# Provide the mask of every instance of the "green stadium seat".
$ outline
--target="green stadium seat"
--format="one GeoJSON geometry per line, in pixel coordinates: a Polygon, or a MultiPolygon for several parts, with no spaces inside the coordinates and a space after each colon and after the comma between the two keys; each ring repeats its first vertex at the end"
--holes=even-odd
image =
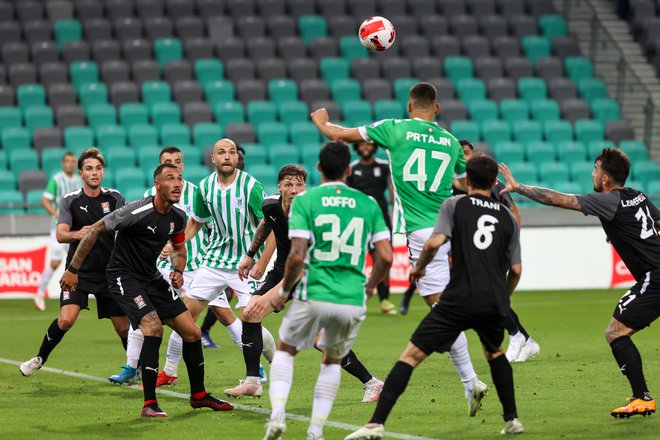
{"type": "Polygon", "coordinates": [[[537,100],[545,100],[547,97],[547,87],[545,81],[540,78],[525,77],[518,80],[518,88],[519,96],[530,104],[537,100]]]}
{"type": "Polygon", "coordinates": [[[256,134],[259,142],[268,148],[269,147],[275,144],[283,144],[288,142],[288,131],[286,125],[278,122],[265,122],[256,127],[256,134]]]}
{"type": "Polygon", "coordinates": [[[30,106],[42,106],[46,105],[46,99],[44,87],[39,84],[21,84],[17,90],[17,101],[18,105],[23,111],[30,106]]]}
{"type": "Polygon", "coordinates": [[[544,131],[545,139],[550,142],[556,143],[573,140],[573,128],[568,121],[560,120],[550,120],[544,123],[544,131]]]}
{"type": "Polygon", "coordinates": [[[66,147],[70,149],[84,147],[88,148],[94,145],[95,141],[94,134],[91,128],[87,127],[77,126],[73,126],[71,127],[67,127],[64,131],[64,142],[66,147]]]}
{"type": "Polygon", "coordinates": [[[560,108],[558,103],[554,100],[541,99],[539,100],[535,100],[531,102],[530,106],[533,119],[543,122],[559,120],[560,118],[560,108]]]}
{"type": "Polygon", "coordinates": [[[525,143],[526,154],[527,160],[539,167],[546,162],[554,162],[556,158],[556,150],[554,144],[548,142],[536,141],[525,143]]]}
{"type": "Polygon", "coordinates": [[[156,168],[159,163],[159,159],[161,148],[155,145],[151,146],[140,147],[137,151],[137,162],[140,168],[146,171],[150,170],[151,173],[156,168]]]}
{"type": "Polygon", "coordinates": [[[269,163],[279,171],[283,166],[291,164],[300,164],[300,153],[296,146],[291,144],[275,144],[270,147],[269,152],[269,163]]]}
{"type": "Polygon", "coordinates": [[[538,180],[538,167],[534,164],[530,162],[524,162],[513,162],[508,164],[509,169],[519,182],[526,184],[530,184],[538,180]]]}
{"type": "Polygon", "coordinates": [[[107,86],[102,83],[86,83],[77,88],[79,100],[83,107],[87,108],[93,105],[102,104],[108,104],[108,93],[107,86]]]}
{"type": "Polygon", "coordinates": [[[561,193],[568,194],[583,194],[583,188],[581,184],[577,182],[556,181],[551,185],[551,189],[552,189],[561,193]]]}
{"type": "Polygon", "coordinates": [[[64,148],[58,147],[49,147],[51,148],[46,148],[41,151],[41,159],[42,169],[48,178],[56,172],[61,171],[61,162],[64,155],[68,150],[64,148]]]}
{"type": "Polygon", "coordinates": [[[70,65],[70,74],[71,82],[74,86],[77,89],[84,84],[89,83],[95,83],[99,82],[98,67],[96,63],[88,61],[82,61],[78,62],[75,62],[70,65]]]}
{"type": "Polygon", "coordinates": [[[341,37],[339,41],[339,49],[341,54],[349,63],[355,59],[368,57],[369,51],[361,44],[360,40],[353,35],[341,37]]]}
{"type": "Polygon", "coordinates": [[[160,128],[160,135],[161,143],[166,146],[175,146],[185,144],[190,144],[191,140],[191,135],[189,127],[187,125],[179,123],[165,123],[160,128]]]}
{"type": "Polygon", "coordinates": [[[443,68],[445,76],[454,83],[459,80],[473,77],[473,66],[472,62],[469,58],[460,56],[449,56],[444,59],[443,68]]]}
{"type": "Polygon", "coordinates": [[[216,81],[222,80],[224,77],[224,67],[222,61],[215,59],[197,59],[194,64],[195,75],[199,83],[203,88],[207,84],[216,81]]]}
{"type": "Polygon", "coordinates": [[[26,128],[18,127],[11,127],[3,129],[2,133],[2,143],[3,149],[10,153],[15,150],[22,149],[29,149],[31,144],[31,134],[26,128]]]}
{"type": "Polygon", "coordinates": [[[20,192],[12,191],[7,191],[5,186],[2,186],[3,190],[0,191],[0,214],[6,215],[11,214],[24,214],[25,212],[23,208],[24,204],[23,197],[20,192]]]}
{"type": "Polygon", "coordinates": [[[305,144],[301,146],[302,164],[308,170],[315,169],[318,162],[319,156],[320,151],[323,145],[317,142],[315,143],[305,144]]]}
{"type": "Polygon", "coordinates": [[[245,110],[242,103],[235,101],[227,101],[225,102],[221,102],[214,106],[213,109],[215,117],[219,125],[224,129],[230,124],[236,124],[245,122],[245,110]]]}
{"type": "Polygon", "coordinates": [[[619,147],[628,157],[632,163],[648,160],[648,150],[646,146],[643,142],[632,140],[626,140],[620,142],[619,147]]]}
{"type": "Polygon", "coordinates": [[[608,98],[608,94],[606,86],[602,79],[596,78],[581,78],[577,83],[577,88],[580,94],[584,100],[590,103],[597,99],[604,99],[608,98]]]}
{"type": "Polygon", "coordinates": [[[263,122],[273,122],[277,121],[277,111],[275,103],[268,101],[252,101],[247,104],[247,116],[248,120],[253,126],[257,126],[263,122]]]}
{"type": "Polygon", "coordinates": [[[479,79],[466,78],[464,79],[460,79],[456,81],[456,88],[459,98],[468,106],[475,100],[486,100],[486,87],[483,81],[479,79]]]}
{"type": "Polygon", "coordinates": [[[541,124],[537,121],[524,120],[520,120],[512,124],[513,130],[513,134],[514,140],[522,143],[526,143],[536,141],[541,141],[543,138],[543,134],[541,124]]]}
{"type": "Polygon", "coordinates": [[[97,104],[86,109],[87,120],[90,126],[95,130],[105,125],[116,125],[117,119],[116,111],[115,107],[109,104],[97,104]]]}
{"type": "Polygon", "coordinates": [[[150,146],[159,145],[159,136],[156,127],[148,124],[136,124],[128,127],[128,136],[129,144],[134,148],[141,149],[145,146],[150,146]]]}
{"type": "Polygon", "coordinates": [[[557,147],[558,155],[559,160],[566,163],[570,163],[579,162],[587,160],[587,149],[585,145],[580,142],[568,141],[558,143],[557,147]]]}
{"type": "Polygon", "coordinates": [[[525,120],[529,118],[530,108],[526,101],[515,99],[505,99],[500,102],[499,107],[500,112],[503,120],[512,123],[521,120],[525,120]]]}
{"type": "MultiPolygon", "coordinates": [[[[625,186],[631,188],[635,189],[641,192],[646,193],[647,191],[646,186],[643,182],[636,180],[632,179],[628,179],[625,186]]],[[[590,189],[593,190],[593,187],[590,189]]],[[[656,202],[656,204],[660,204],[658,203],[656,202]]]]}
{"type": "Polygon", "coordinates": [[[503,162],[510,164],[524,162],[525,158],[524,148],[523,148],[522,144],[515,142],[500,142],[492,145],[492,151],[495,157],[498,162],[503,162]]]}
{"type": "Polygon", "coordinates": [[[570,56],[572,57],[567,57],[564,61],[565,70],[568,76],[573,82],[577,82],[584,78],[589,78],[593,77],[593,65],[591,61],[586,57],[580,56],[570,56]]]}
{"type": "Polygon", "coordinates": [[[181,42],[178,38],[160,38],[155,41],[154,46],[154,51],[155,57],[162,69],[169,62],[183,59],[183,50],[181,42]]]}
{"type": "Polygon", "coordinates": [[[600,140],[604,140],[604,129],[603,124],[598,121],[592,120],[579,120],[575,122],[575,128],[576,140],[586,143],[593,141],[600,140]]]}
{"type": "Polygon", "coordinates": [[[564,182],[568,181],[570,175],[568,165],[564,163],[560,162],[545,162],[539,164],[539,173],[541,180],[547,183],[552,186],[559,182],[564,182]]]}
{"type": "Polygon", "coordinates": [[[121,174],[117,172],[122,168],[130,168],[135,166],[137,157],[136,150],[131,148],[123,147],[116,147],[105,150],[104,153],[108,167],[115,171],[115,179],[118,185],[121,181],[121,174]]]}
{"type": "Polygon", "coordinates": [[[557,37],[564,37],[567,33],[567,25],[565,19],[560,15],[541,15],[538,21],[540,30],[545,37],[551,41],[557,37]]]}
{"type": "Polygon", "coordinates": [[[607,140],[598,140],[592,141],[587,143],[587,160],[594,160],[601,153],[603,149],[608,148],[615,148],[614,142],[607,140]]]}
{"type": "Polygon", "coordinates": [[[151,108],[151,119],[156,127],[160,129],[164,125],[166,124],[181,123],[181,111],[179,107],[176,103],[168,102],[155,103],[151,108]]]}
{"type": "Polygon", "coordinates": [[[8,169],[8,159],[6,151],[0,149],[0,171],[3,171],[8,169]]]}
{"type": "Polygon", "coordinates": [[[348,126],[353,127],[368,124],[373,122],[373,116],[371,103],[363,100],[344,101],[340,107],[342,112],[344,121],[346,121],[348,126]]]}
{"type": "Polygon", "coordinates": [[[585,182],[593,186],[593,179],[591,175],[594,168],[594,164],[592,161],[588,161],[582,160],[583,161],[568,162],[569,167],[570,171],[571,180],[580,183],[584,189],[585,182]]]}
{"type": "Polygon", "coordinates": [[[221,127],[214,123],[198,123],[193,128],[193,139],[196,146],[202,149],[214,145],[218,140],[222,139],[224,133],[221,127]]]}
{"type": "Polygon", "coordinates": [[[336,79],[330,85],[330,87],[333,99],[340,105],[344,102],[349,101],[361,99],[361,88],[359,82],[353,79],[336,79]]]}
{"type": "Polygon", "coordinates": [[[298,22],[298,28],[299,34],[307,44],[314,39],[327,36],[327,24],[325,19],[323,16],[315,15],[307,15],[299,17],[298,22]]]}
{"type": "Polygon", "coordinates": [[[309,121],[309,109],[306,103],[302,101],[285,101],[277,104],[278,110],[279,120],[289,127],[294,123],[299,122],[305,122],[309,121]]]}
{"type": "Polygon", "coordinates": [[[60,51],[66,43],[68,43],[82,40],[82,31],[80,23],[78,20],[70,19],[72,20],[59,20],[54,23],[54,28],[55,40],[60,51]]]}
{"type": "Polygon", "coordinates": [[[25,109],[25,125],[32,135],[37,128],[48,128],[54,126],[54,116],[51,108],[47,106],[32,106],[25,109]]]}
{"type": "Polygon", "coordinates": [[[204,94],[205,98],[208,103],[215,103],[231,101],[235,100],[235,88],[232,82],[224,80],[219,80],[210,82],[203,85],[204,94]]]}
{"type": "Polygon", "coordinates": [[[43,189],[32,189],[27,192],[26,196],[26,200],[27,214],[45,214],[44,209],[41,204],[43,193],[43,189]]]}
{"type": "Polygon", "coordinates": [[[522,46],[525,56],[534,64],[540,58],[551,57],[550,46],[550,41],[547,37],[533,35],[529,35],[522,38],[522,46]]]}
{"type": "Polygon", "coordinates": [[[128,129],[135,125],[149,124],[149,110],[144,104],[134,103],[125,103],[120,106],[119,111],[119,118],[120,124],[128,129]]]}
{"type": "Polygon", "coordinates": [[[377,100],[374,105],[374,114],[375,120],[380,120],[390,118],[399,118],[404,117],[405,110],[405,106],[400,101],[394,100],[377,100]]]}
{"type": "Polygon", "coordinates": [[[350,76],[350,65],[347,59],[339,57],[325,57],[320,60],[319,65],[322,78],[329,84],[333,81],[343,79],[348,79],[350,76]]]}
{"type": "Polygon", "coordinates": [[[321,135],[320,133],[314,124],[308,121],[301,121],[299,122],[295,122],[290,125],[290,131],[291,141],[293,144],[298,146],[307,144],[318,143],[321,141],[321,135]]]}
{"type": "Polygon", "coordinates": [[[605,125],[610,121],[621,120],[621,114],[620,109],[618,104],[615,100],[609,99],[593,99],[590,106],[592,113],[596,119],[605,125]]]}
{"type": "Polygon", "coordinates": [[[654,181],[650,181],[646,187],[646,194],[656,205],[660,203],[660,181],[656,180],[652,180],[654,181]]]}
{"type": "Polygon", "coordinates": [[[184,178],[190,182],[195,183],[193,184],[197,185],[201,182],[200,181],[209,176],[210,172],[208,168],[202,165],[186,165],[184,178]]]}
{"type": "MultiPolygon", "coordinates": [[[[123,189],[122,194],[127,202],[143,199],[146,187],[129,187],[123,189]]],[[[146,170],[145,173],[146,175],[146,170]]]]}
{"type": "Polygon", "coordinates": [[[271,101],[275,102],[277,105],[285,102],[298,101],[298,88],[295,81],[288,79],[274,79],[268,82],[268,95],[271,101]]]}
{"type": "Polygon", "coordinates": [[[181,144],[177,146],[181,151],[184,157],[184,160],[187,165],[198,165],[202,164],[202,156],[203,150],[193,145],[181,144]]]}
{"type": "Polygon", "coordinates": [[[418,83],[420,81],[416,78],[399,78],[394,81],[394,90],[395,98],[399,101],[406,104],[408,100],[411,87],[418,83]]]}
{"type": "Polygon", "coordinates": [[[266,187],[270,187],[270,189],[277,186],[277,175],[279,170],[272,165],[260,164],[247,164],[247,169],[246,171],[254,177],[266,187]]]}
{"type": "Polygon", "coordinates": [[[147,181],[148,177],[146,172],[143,169],[126,164],[119,167],[114,167],[115,178],[117,190],[118,190],[122,193],[126,193],[132,189],[141,189],[143,193],[147,187],[148,183],[147,181]]]}
{"type": "Polygon", "coordinates": [[[171,102],[171,87],[167,82],[159,81],[148,81],[143,83],[141,89],[143,102],[149,107],[159,103],[164,103],[171,102]]]}
{"type": "Polygon", "coordinates": [[[660,180],[660,165],[653,161],[648,161],[644,162],[636,162],[632,168],[632,175],[634,179],[643,182],[645,186],[651,181],[656,180],[660,180]]]}
{"type": "Polygon", "coordinates": [[[115,175],[113,170],[106,167],[104,173],[104,175],[102,185],[103,187],[116,189],[115,182],[115,175]]]}
{"type": "Polygon", "coordinates": [[[0,188],[7,190],[15,190],[17,187],[17,178],[13,171],[9,170],[0,170],[0,188]]]}
{"type": "Polygon", "coordinates": [[[266,165],[268,158],[268,151],[264,145],[258,144],[242,144],[242,145],[246,152],[246,161],[253,165],[266,165]]]}
{"type": "Polygon", "coordinates": [[[9,166],[16,176],[20,176],[20,173],[24,171],[31,171],[39,169],[39,162],[37,150],[28,149],[9,151],[9,166]]]}
{"type": "Polygon", "coordinates": [[[464,139],[470,140],[472,142],[477,142],[481,140],[481,136],[479,126],[477,122],[469,120],[455,120],[451,122],[450,129],[451,133],[459,140],[464,139]]]}
{"type": "Polygon", "coordinates": [[[491,145],[502,142],[507,142],[511,140],[511,132],[510,123],[503,121],[485,121],[481,126],[482,140],[488,144],[491,145]]]}
{"type": "Polygon", "coordinates": [[[20,108],[7,106],[5,107],[0,107],[0,133],[6,128],[14,127],[19,128],[22,126],[22,116],[20,108]]]}
{"type": "Polygon", "coordinates": [[[497,120],[499,115],[498,116],[498,111],[497,102],[490,100],[474,99],[467,103],[467,105],[471,119],[480,123],[487,120],[497,120]]]}
{"type": "Polygon", "coordinates": [[[96,136],[99,148],[105,151],[118,147],[124,147],[126,144],[126,131],[123,126],[109,125],[105,125],[99,127],[96,131],[96,136]]]}

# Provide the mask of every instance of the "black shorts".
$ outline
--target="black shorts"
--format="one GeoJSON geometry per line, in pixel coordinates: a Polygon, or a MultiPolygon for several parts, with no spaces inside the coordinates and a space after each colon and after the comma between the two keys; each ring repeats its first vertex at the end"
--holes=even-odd
{"type": "Polygon", "coordinates": [[[479,313],[471,312],[463,308],[442,305],[442,303],[437,303],[421,322],[411,337],[410,341],[426,354],[429,355],[434,352],[447,352],[454,343],[461,332],[468,329],[475,329],[483,345],[488,352],[493,353],[497,352],[503,342],[506,316],[494,313],[479,313]]]}
{"type": "Polygon", "coordinates": [[[106,288],[106,286],[102,284],[97,287],[93,288],[85,283],[79,283],[75,292],[63,291],[60,292],[60,308],[66,305],[77,305],[82,309],[89,309],[88,302],[89,295],[94,295],[96,299],[98,319],[114,317],[125,316],[125,314],[117,302],[106,288]]]}
{"type": "Polygon", "coordinates": [[[264,280],[260,285],[258,289],[251,295],[255,296],[261,296],[265,294],[277,285],[284,277],[284,272],[277,269],[271,269],[267,274],[264,280]]]}
{"type": "Polygon", "coordinates": [[[126,315],[133,328],[138,328],[141,318],[155,310],[161,320],[172,318],[186,312],[187,308],[177,293],[162,277],[148,281],[137,280],[128,274],[117,275],[108,273],[108,284],[110,292],[126,315]]]}
{"type": "Polygon", "coordinates": [[[639,281],[628,291],[622,296],[615,308],[612,317],[628,327],[636,330],[640,330],[648,326],[656,319],[660,316],[660,270],[649,272],[645,278],[639,281]]]}

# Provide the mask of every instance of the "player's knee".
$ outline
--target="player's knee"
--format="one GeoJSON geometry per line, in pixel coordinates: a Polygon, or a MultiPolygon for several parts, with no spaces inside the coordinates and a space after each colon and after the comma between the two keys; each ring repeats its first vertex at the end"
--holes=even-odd
{"type": "Polygon", "coordinates": [[[619,337],[623,336],[618,329],[614,326],[610,324],[606,330],[604,335],[606,340],[608,344],[610,344],[619,337]]]}
{"type": "Polygon", "coordinates": [[[237,318],[230,309],[225,308],[221,307],[213,307],[213,311],[218,319],[224,326],[228,326],[232,324],[237,318]]]}
{"type": "Polygon", "coordinates": [[[128,335],[129,328],[129,324],[127,319],[113,319],[113,325],[115,330],[117,334],[123,337],[127,337],[128,335]]]}
{"type": "Polygon", "coordinates": [[[59,316],[58,319],[58,326],[61,330],[66,331],[67,331],[72,328],[75,323],[76,319],[74,316],[59,316]]]}
{"type": "Polygon", "coordinates": [[[196,325],[192,327],[182,335],[181,336],[184,342],[189,343],[191,343],[197,341],[202,338],[201,337],[201,329],[197,326],[196,325]]]}

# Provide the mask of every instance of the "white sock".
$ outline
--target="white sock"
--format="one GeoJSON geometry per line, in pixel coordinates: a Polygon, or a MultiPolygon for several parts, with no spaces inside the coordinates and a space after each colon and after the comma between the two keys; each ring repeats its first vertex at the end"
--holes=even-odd
{"type": "Polygon", "coordinates": [[[472,364],[468,350],[468,345],[466,335],[462,331],[451,347],[449,353],[449,357],[457,371],[464,386],[467,391],[471,391],[474,387],[474,379],[478,377],[472,364]]]}
{"type": "Polygon", "coordinates": [[[242,351],[242,323],[240,319],[235,319],[233,323],[226,327],[229,333],[231,338],[237,347],[242,351]]]}
{"type": "Polygon", "coordinates": [[[133,368],[137,368],[144,340],[144,336],[140,329],[135,330],[129,326],[128,336],[127,341],[127,348],[126,352],[127,356],[127,364],[133,368]]]}
{"type": "Polygon", "coordinates": [[[270,370],[270,381],[269,392],[272,411],[270,420],[274,419],[279,415],[283,421],[285,416],[286,405],[293,378],[294,356],[286,352],[277,350],[274,355],[270,370]]]}
{"type": "Polygon", "coordinates": [[[181,337],[176,332],[172,332],[168,343],[166,361],[163,371],[169,376],[176,376],[177,372],[178,366],[182,358],[182,346],[183,342],[181,337]]]}
{"type": "Polygon", "coordinates": [[[323,431],[323,427],[330,413],[340,384],[341,376],[341,366],[338,364],[322,364],[315,388],[311,421],[308,430],[308,434],[313,434],[321,438],[323,431]]]}
{"type": "Polygon", "coordinates": [[[263,347],[262,354],[270,364],[273,360],[274,353],[276,349],[275,341],[273,336],[266,327],[262,325],[262,329],[263,347]]]}
{"type": "Polygon", "coordinates": [[[43,297],[45,292],[47,288],[47,286],[54,272],[49,263],[48,262],[42,274],[41,281],[37,295],[39,297],[43,297]]]}

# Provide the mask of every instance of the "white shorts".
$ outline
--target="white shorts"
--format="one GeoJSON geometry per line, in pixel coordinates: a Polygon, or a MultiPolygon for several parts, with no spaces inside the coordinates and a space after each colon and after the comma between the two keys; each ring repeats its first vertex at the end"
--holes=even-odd
{"type": "Polygon", "coordinates": [[[237,270],[230,270],[211,268],[204,266],[200,266],[196,271],[192,282],[187,292],[187,297],[208,302],[214,306],[226,308],[230,308],[225,291],[228,286],[234,291],[238,299],[238,302],[235,307],[240,308],[246,307],[252,294],[256,290],[261,282],[250,277],[246,280],[242,281],[239,279],[237,270]]]}
{"type": "Polygon", "coordinates": [[[293,300],[281,324],[279,331],[279,339],[284,343],[294,347],[298,350],[313,348],[316,336],[321,331],[321,335],[318,346],[326,352],[328,357],[334,359],[341,359],[349,353],[358,334],[361,324],[366,316],[366,307],[342,304],[337,304],[319,301],[309,301],[293,300]]]}
{"type": "MultiPolygon", "coordinates": [[[[179,289],[173,288],[180,297],[186,296],[192,282],[195,276],[196,270],[192,271],[184,271],[183,275],[184,281],[182,288],[179,289]]],[[[171,284],[170,281],[170,270],[168,269],[159,268],[158,270],[166,281],[171,284]]],[[[212,301],[209,302],[209,306],[222,306],[222,304],[218,297],[212,301]]]]}
{"type": "MultiPolygon", "coordinates": [[[[451,247],[450,241],[441,246],[436,255],[426,268],[426,275],[419,280],[417,284],[417,288],[421,296],[424,297],[443,292],[448,284],[450,279],[449,260],[448,255],[451,247]]],[[[411,232],[407,235],[411,264],[414,268],[417,262],[425,244],[429,239],[433,232],[433,228],[426,228],[411,232]]]]}
{"type": "Polygon", "coordinates": [[[66,260],[69,248],[69,244],[65,243],[61,243],[57,241],[56,234],[56,230],[52,229],[50,233],[50,261],[62,261],[66,260]]]}

